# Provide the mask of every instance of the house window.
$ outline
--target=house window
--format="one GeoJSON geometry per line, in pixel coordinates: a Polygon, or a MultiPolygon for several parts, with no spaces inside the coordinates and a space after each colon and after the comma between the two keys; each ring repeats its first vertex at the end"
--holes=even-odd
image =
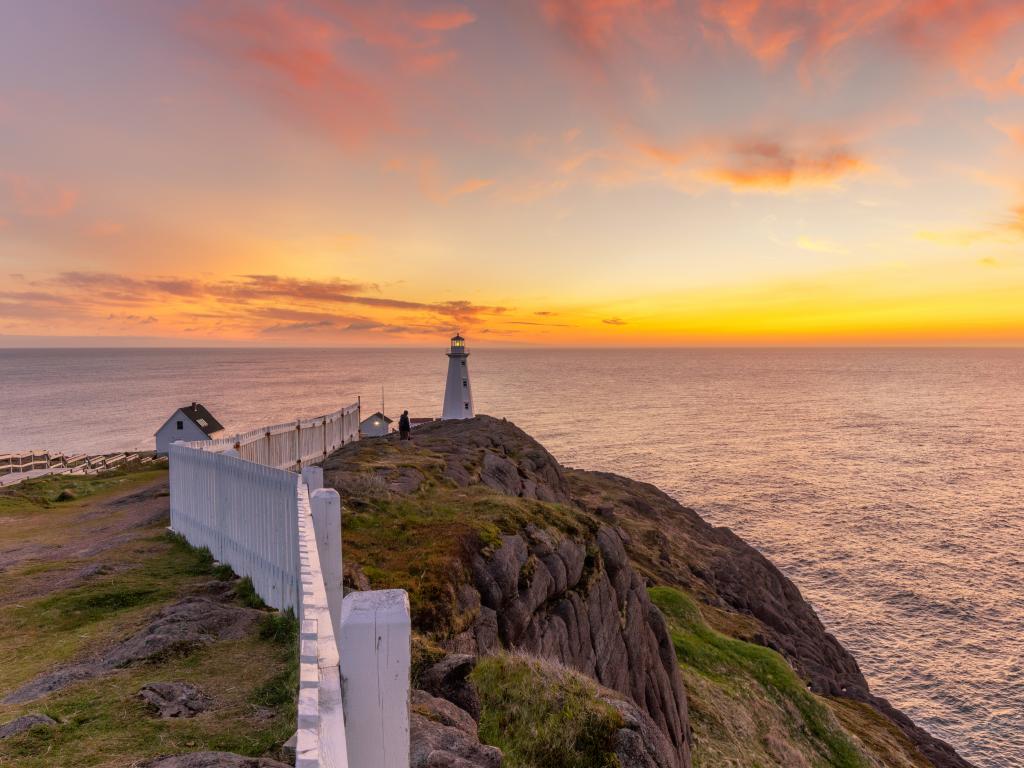
{"type": "Polygon", "coordinates": [[[467,411],[469,408],[469,403],[467,402],[464,403],[464,407],[467,411]]]}
{"type": "Polygon", "coordinates": [[[177,430],[182,430],[183,428],[183,421],[180,420],[176,422],[176,426],[177,430]]]}
{"type": "Polygon", "coordinates": [[[468,385],[468,380],[463,380],[463,382],[462,382],[465,389],[468,385]]]}
{"type": "Polygon", "coordinates": [[[465,367],[466,365],[466,361],[462,360],[461,363],[462,367],[465,367]]]}

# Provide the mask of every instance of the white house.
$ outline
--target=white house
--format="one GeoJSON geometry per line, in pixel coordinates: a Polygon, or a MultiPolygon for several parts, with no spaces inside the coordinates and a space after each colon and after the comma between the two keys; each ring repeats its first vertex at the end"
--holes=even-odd
{"type": "Polygon", "coordinates": [[[385,436],[389,433],[392,420],[381,412],[379,410],[360,422],[360,435],[367,437],[385,436]]]}
{"type": "Polygon", "coordinates": [[[450,350],[447,354],[449,361],[443,405],[442,420],[473,418],[474,414],[472,391],[469,378],[468,361],[469,353],[465,346],[465,340],[459,333],[451,339],[450,350]]]}
{"type": "Polygon", "coordinates": [[[166,454],[171,443],[178,441],[187,441],[210,440],[219,432],[223,430],[222,426],[202,404],[194,402],[189,406],[184,406],[176,410],[155,434],[156,442],[156,453],[161,454],[166,454]]]}

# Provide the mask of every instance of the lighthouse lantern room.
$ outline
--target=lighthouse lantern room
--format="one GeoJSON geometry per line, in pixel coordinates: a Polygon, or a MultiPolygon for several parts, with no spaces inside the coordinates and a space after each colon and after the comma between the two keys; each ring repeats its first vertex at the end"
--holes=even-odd
{"type": "Polygon", "coordinates": [[[458,332],[451,340],[451,346],[447,355],[449,360],[442,416],[443,420],[471,418],[475,415],[467,361],[469,354],[465,346],[465,340],[458,332]]]}

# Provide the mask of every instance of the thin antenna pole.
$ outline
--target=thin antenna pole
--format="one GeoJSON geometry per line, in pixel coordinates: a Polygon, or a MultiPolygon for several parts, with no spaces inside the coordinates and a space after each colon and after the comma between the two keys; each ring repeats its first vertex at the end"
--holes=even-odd
{"type": "Polygon", "coordinates": [[[381,414],[383,415],[385,414],[384,403],[384,386],[382,383],[381,388],[381,414]]]}

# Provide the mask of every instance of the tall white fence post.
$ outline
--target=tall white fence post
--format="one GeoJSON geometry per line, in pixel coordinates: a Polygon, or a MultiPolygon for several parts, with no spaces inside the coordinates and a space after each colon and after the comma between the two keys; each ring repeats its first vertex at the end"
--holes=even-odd
{"type": "Polygon", "coordinates": [[[343,599],[339,648],[343,649],[340,661],[349,764],[353,766],[373,766],[377,768],[409,768],[410,752],[409,716],[410,692],[411,620],[407,593],[402,590],[382,590],[369,592],[352,592],[343,599]]]}
{"type": "Polygon", "coordinates": [[[311,493],[310,498],[311,513],[322,575],[335,638],[340,638],[341,631],[343,563],[341,529],[341,503],[339,493],[334,488],[320,488],[311,493]]]}

